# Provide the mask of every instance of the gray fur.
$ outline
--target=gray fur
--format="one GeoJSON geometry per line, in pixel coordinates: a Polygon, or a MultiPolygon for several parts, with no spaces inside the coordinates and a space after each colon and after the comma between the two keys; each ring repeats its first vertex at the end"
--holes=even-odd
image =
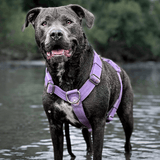
{"type": "MultiPolygon", "coordinates": [[[[66,92],[73,89],[80,89],[89,77],[93,61],[93,56],[94,54],[93,49],[87,40],[82,28],[82,20],[86,19],[86,24],[90,29],[94,23],[94,17],[92,13],[80,6],[71,4],[73,5],[49,8],[36,8],[29,11],[26,17],[26,21],[22,29],[23,31],[31,22],[35,30],[35,36],[37,44],[41,50],[43,56],[46,61],[47,68],[51,75],[55,85],[57,85],[66,92]],[[50,59],[47,59],[46,53],[58,49],[68,50],[71,56],[59,55],[54,56],[50,59]],[[54,30],[59,31],[59,30],[63,33],[61,38],[57,40],[51,38],[51,34],[54,30]],[[47,25],[42,25],[45,20],[47,25]]],[[[100,83],[83,102],[84,111],[93,129],[93,160],[101,160],[102,154],[104,131],[107,113],[112,108],[118,97],[120,92],[120,83],[116,71],[106,62],[102,61],[103,65],[101,79],[100,83]]],[[[54,160],[61,160],[63,157],[63,123],[68,124],[69,123],[79,128],[83,128],[83,135],[87,144],[87,150],[92,152],[92,147],[90,138],[90,134],[78,120],[73,111],[69,103],[65,102],[55,95],[47,94],[45,86],[43,97],[43,104],[50,126],[51,135],[54,147],[54,160]]],[[[121,75],[123,86],[123,93],[121,102],[117,113],[122,123],[126,137],[125,152],[130,152],[131,148],[130,139],[133,129],[133,93],[129,78],[124,70],[122,68],[121,75]]]]}

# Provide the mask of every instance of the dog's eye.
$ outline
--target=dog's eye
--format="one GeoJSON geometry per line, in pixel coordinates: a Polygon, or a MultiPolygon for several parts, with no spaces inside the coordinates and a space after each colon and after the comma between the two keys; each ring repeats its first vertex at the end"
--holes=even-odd
{"type": "Polygon", "coordinates": [[[67,20],[67,24],[71,24],[73,22],[71,20],[67,20]]]}
{"type": "Polygon", "coordinates": [[[43,23],[40,25],[45,26],[47,25],[47,21],[43,21],[45,22],[41,22],[43,23]]]}

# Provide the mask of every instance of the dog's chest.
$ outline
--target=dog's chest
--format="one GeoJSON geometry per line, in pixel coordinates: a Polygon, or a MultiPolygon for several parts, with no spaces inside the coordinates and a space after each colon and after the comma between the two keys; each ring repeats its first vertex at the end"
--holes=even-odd
{"type": "Polygon", "coordinates": [[[76,124],[80,122],[76,119],[76,118],[73,112],[73,109],[71,105],[62,100],[61,101],[60,103],[54,102],[54,107],[55,107],[66,114],[66,120],[73,124],[76,124]]]}
{"type": "Polygon", "coordinates": [[[64,64],[63,62],[59,64],[58,65],[57,69],[58,73],[57,71],[57,76],[59,79],[59,85],[61,85],[63,81],[62,82],[62,77],[65,71],[64,64]]]}

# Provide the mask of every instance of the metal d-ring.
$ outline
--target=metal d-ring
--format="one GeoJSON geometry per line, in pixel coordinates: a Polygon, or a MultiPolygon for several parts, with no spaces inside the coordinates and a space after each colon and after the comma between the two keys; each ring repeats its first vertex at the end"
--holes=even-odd
{"type": "Polygon", "coordinates": [[[76,101],[71,102],[68,97],[68,93],[66,91],[66,100],[71,104],[75,104],[79,102],[80,100],[80,93],[77,89],[77,92],[79,96],[78,100],[76,101]]]}

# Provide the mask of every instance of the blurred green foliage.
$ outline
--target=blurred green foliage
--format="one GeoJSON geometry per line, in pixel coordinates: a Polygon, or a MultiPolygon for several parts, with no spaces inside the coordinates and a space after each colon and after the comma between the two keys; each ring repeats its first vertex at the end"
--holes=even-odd
{"type": "Polygon", "coordinates": [[[31,25],[23,32],[21,32],[21,28],[25,20],[25,16],[28,10],[34,7],[40,6],[44,7],[53,6],[55,7],[72,3],[73,4],[78,4],[86,8],[92,12],[95,16],[95,23],[94,27],[90,30],[84,27],[84,29],[90,42],[94,47],[97,52],[103,56],[110,58],[116,61],[124,61],[130,62],[137,61],[156,60],[154,61],[160,60],[160,4],[159,0],[154,1],[146,0],[98,0],[100,1],[92,0],[87,1],[85,0],[19,0],[12,0],[8,1],[4,0],[0,0],[0,42],[0,59],[38,59],[42,57],[38,50],[34,38],[34,31],[31,25]]]}
{"type": "Polygon", "coordinates": [[[1,22],[0,29],[0,42],[1,40],[0,47],[0,56],[1,60],[12,59],[30,59],[35,58],[40,56],[38,55],[37,54],[37,49],[34,38],[34,30],[30,27],[24,32],[25,33],[21,32],[22,25],[24,21],[26,14],[26,13],[22,11],[22,1],[20,0],[13,1],[15,0],[8,1],[4,0],[0,0],[0,24],[1,22]]]}

